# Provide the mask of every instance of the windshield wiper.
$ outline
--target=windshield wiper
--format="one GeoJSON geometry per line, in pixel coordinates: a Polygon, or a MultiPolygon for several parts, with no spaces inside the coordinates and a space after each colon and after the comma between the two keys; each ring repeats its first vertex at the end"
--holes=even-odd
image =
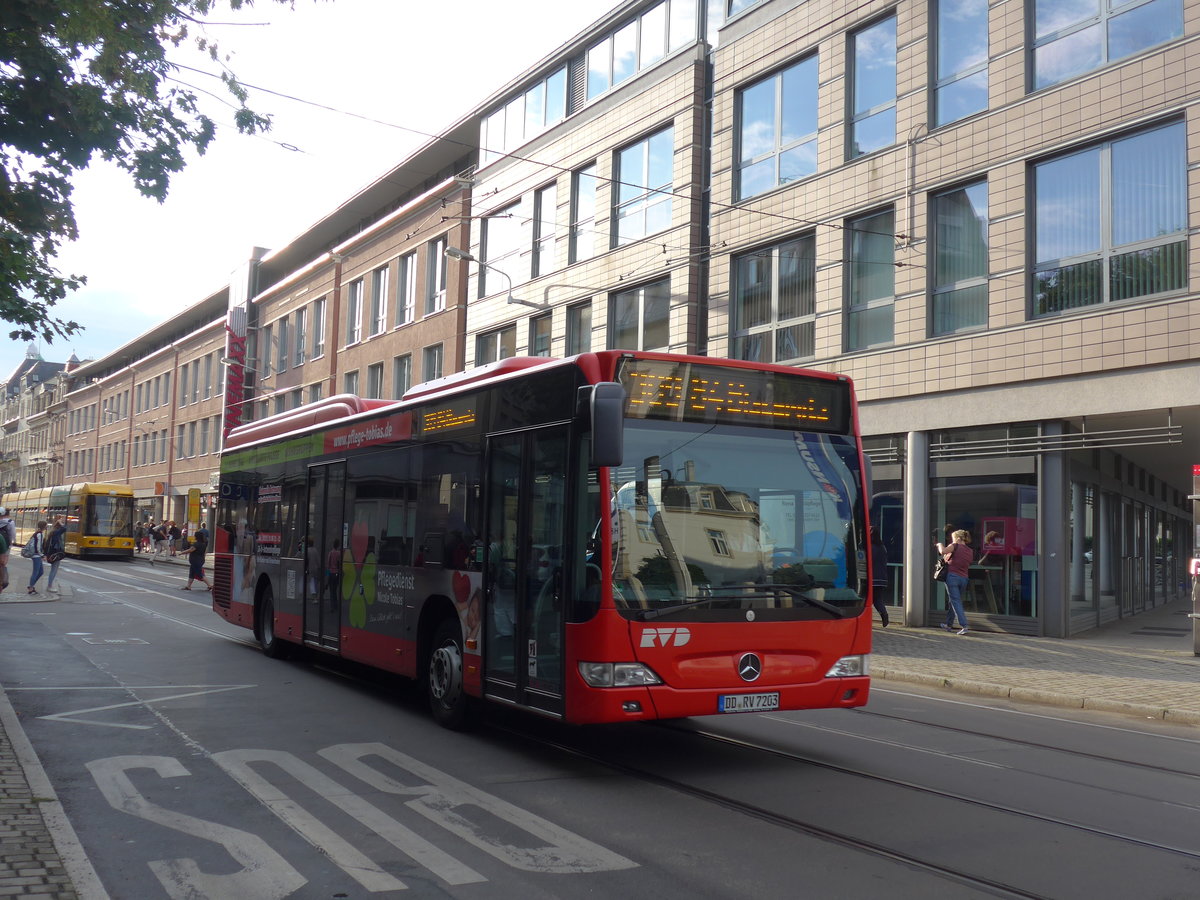
{"type": "Polygon", "coordinates": [[[802,589],[789,585],[756,584],[727,588],[714,588],[709,595],[682,603],[657,609],[641,611],[637,617],[641,620],[649,620],[692,608],[718,600],[736,599],[749,593],[768,594],[783,593],[829,613],[836,618],[844,618],[848,615],[844,609],[809,594],[802,589]]]}

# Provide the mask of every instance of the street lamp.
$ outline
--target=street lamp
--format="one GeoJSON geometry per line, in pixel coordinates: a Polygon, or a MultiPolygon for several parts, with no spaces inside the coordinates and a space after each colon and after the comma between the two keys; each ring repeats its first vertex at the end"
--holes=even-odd
{"type": "Polygon", "coordinates": [[[507,303],[527,306],[537,309],[546,309],[548,304],[541,304],[515,297],[512,292],[513,281],[510,275],[502,269],[487,263],[467,252],[456,247],[448,246],[443,253],[448,258],[469,263],[473,262],[482,268],[493,270],[504,276],[508,282],[507,303]]]}

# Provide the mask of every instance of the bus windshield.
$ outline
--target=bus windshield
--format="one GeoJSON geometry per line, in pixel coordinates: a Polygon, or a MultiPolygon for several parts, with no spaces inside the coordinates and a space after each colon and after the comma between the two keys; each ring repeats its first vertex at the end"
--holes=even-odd
{"type": "Polygon", "coordinates": [[[627,618],[715,621],[815,619],[857,616],[866,601],[864,533],[858,457],[854,440],[848,436],[737,426],[626,420],[625,466],[612,468],[613,593],[616,606],[627,618]]]}

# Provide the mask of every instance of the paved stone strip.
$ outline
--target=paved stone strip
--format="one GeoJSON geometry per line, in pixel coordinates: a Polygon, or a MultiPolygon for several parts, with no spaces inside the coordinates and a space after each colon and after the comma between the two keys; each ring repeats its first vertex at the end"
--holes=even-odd
{"type": "Polygon", "coordinates": [[[11,742],[6,734],[0,732],[0,897],[23,897],[34,896],[59,900],[81,900],[53,843],[40,807],[42,798],[35,798],[11,742]]]}
{"type": "Polygon", "coordinates": [[[966,692],[1044,704],[1158,718],[1177,723],[1200,725],[1200,667],[1193,658],[1179,659],[1155,653],[1107,647],[1083,647],[1067,643],[996,635],[961,637],[917,629],[896,629],[884,635],[876,631],[872,662],[873,677],[949,688],[966,692]]]}
{"type": "Polygon", "coordinates": [[[0,898],[32,896],[62,900],[110,900],[91,864],[27,737],[7,696],[0,687],[0,898]]]}

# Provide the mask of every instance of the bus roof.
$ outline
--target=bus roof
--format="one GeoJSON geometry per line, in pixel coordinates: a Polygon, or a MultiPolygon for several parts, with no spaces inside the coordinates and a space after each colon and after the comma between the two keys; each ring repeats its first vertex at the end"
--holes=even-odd
{"type": "Polygon", "coordinates": [[[389,406],[397,405],[400,401],[362,398],[352,394],[340,394],[239,426],[231,430],[225,442],[224,449],[229,450],[262,440],[287,434],[326,422],[376,410],[389,406]]]}

